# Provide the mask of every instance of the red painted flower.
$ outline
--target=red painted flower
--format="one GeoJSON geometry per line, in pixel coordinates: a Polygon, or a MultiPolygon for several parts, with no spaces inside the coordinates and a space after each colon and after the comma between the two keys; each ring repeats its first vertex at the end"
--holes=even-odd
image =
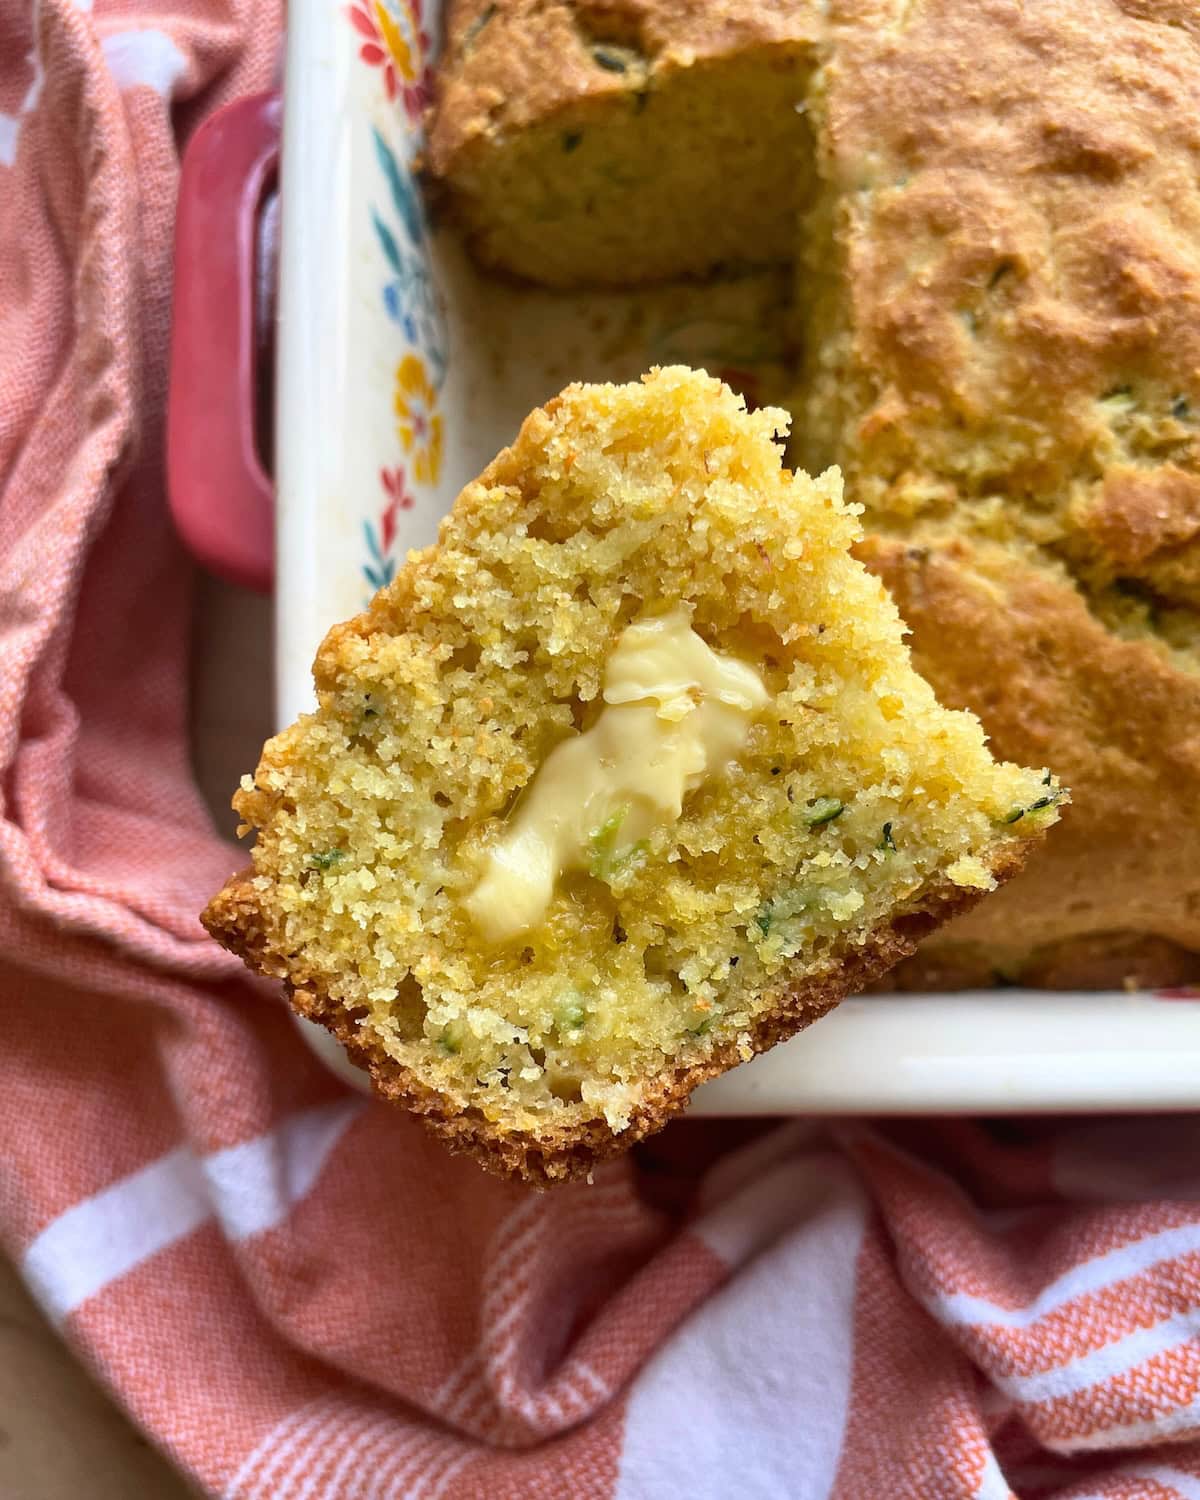
{"type": "Polygon", "coordinates": [[[393,102],[400,95],[409,119],[417,123],[430,96],[431,69],[426,60],[431,40],[421,24],[421,0],[355,0],[346,10],[350,21],[363,40],[359,49],[361,60],[382,69],[387,97],[393,102]]]}
{"type": "Polygon", "coordinates": [[[390,470],[384,469],[380,471],[380,479],[388,500],[382,513],[380,530],[382,547],[385,556],[389,554],[395,540],[397,524],[397,511],[411,509],[414,504],[414,496],[408,488],[406,469],[402,465],[390,470]]]}

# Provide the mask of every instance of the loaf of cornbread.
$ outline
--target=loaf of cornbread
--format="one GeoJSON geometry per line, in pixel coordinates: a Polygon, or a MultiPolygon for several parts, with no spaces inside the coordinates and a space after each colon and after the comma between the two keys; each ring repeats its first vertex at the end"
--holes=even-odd
{"type": "Polygon", "coordinates": [[[628,280],[705,269],[694,246],[668,263],[674,225],[725,217],[710,265],[790,255],[796,267],[790,318],[798,351],[791,461],[814,472],[836,462],[866,517],[861,556],[891,589],[912,632],[913,658],[945,704],[976,710],[998,755],[1052,766],[1072,788],[1074,804],[1063,830],[998,898],[938,933],[898,978],[914,985],[1013,982],[1098,986],[1200,979],[1200,26],[1197,0],[1083,0],[1035,7],[1012,0],[838,0],[819,6],[620,0],[588,10],[639,50],[643,122],[689,98],[670,147],[638,155],[633,81],[603,70],[565,20],[577,7],[530,0],[457,0],[432,128],[431,162],[485,261],[548,282],[611,280],[578,245],[590,221],[596,248],[634,231],[652,245],[642,257],[624,244],[607,263],[628,280]],[[764,185],[758,162],[790,160],[793,187],[774,200],[793,232],[763,230],[761,205],[737,226],[717,199],[682,211],[661,184],[686,181],[686,163],[702,158],[715,178],[764,185]],[[528,248],[512,221],[559,171],[553,129],[585,117],[589,167],[584,205],[551,195],[528,248]],[[792,103],[764,92],[731,121],[721,90],[780,55],[792,58],[792,103]],[[564,59],[539,90],[504,86],[521,52],[564,59]],[[526,199],[494,203],[474,187],[495,169],[524,173],[526,199]]]}
{"type": "Polygon", "coordinates": [[[698,1083],[798,1030],[911,952],[919,937],[1008,878],[1057,815],[1064,793],[1048,771],[995,763],[972,714],[944,709],[910,664],[898,612],[883,587],[849,552],[861,529],[834,472],[814,481],[781,468],[782,411],[753,412],[716,379],[675,366],[627,386],[573,386],[527,419],[518,437],[458,499],[434,547],[415,555],[363,615],[331,631],[315,664],[319,708],[271,741],[234,803],[255,838],[252,870],[232,880],[205,911],[207,928],[260,972],[283,979],[299,1012],[325,1024],[371,1073],[378,1091],[418,1112],[446,1141],[499,1171],[542,1182],[577,1174],[663,1125],[698,1083]]]}

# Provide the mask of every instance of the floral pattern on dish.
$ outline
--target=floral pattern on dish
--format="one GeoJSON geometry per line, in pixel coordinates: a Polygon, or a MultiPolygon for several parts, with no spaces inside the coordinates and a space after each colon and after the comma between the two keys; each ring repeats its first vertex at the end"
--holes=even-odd
{"type": "Polygon", "coordinates": [[[369,559],[363,566],[363,574],[374,589],[382,588],[393,580],[396,567],[396,545],[398,538],[398,515],[400,511],[413,509],[415,500],[404,465],[391,469],[381,469],[379,477],[386,501],[376,524],[369,520],[363,521],[364,533],[369,559]]]}
{"type": "Polygon", "coordinates": [[[438,392],[419,356],[411,353],[401,360],[396,370],[393,403],[399,437],[404,452],[411,457],[414,477],[419,484],[436,485],[440,474],[444,439],[444,419],[438,409],[438,392]]]}
{"type": "Polygon", "coordinates": [[[388,215],[372,207],[372,226],[391,275],[381,288],[385,312],[400,328],[407,342],[422,352],[432,370],[435,384],[441,386],[446,366],[444,321],[428,258],[426,229],[423,211],[412,181],[379,131],[373,130],[375,153],[389,189],[388,215]]]}
{"type": "Polygon", "coordinates": [[[385,395],[397,447],[397,462],[380,468],[381,505],[377,515],[362,522],[366,553],[360,565],[362,576],[373,590],[392,582],[402,552],[399,515],[433,499],[443,468],[445,425],[440,396],[447,369],[446,336],[442,305],[432,271],[424,211],[410,163],[420,137],[418,124],[398,121],[399,136],[390,140],[377,125],[370,125],[374,158],[387,192],[376,196],[369,209],[374,238],[384,262],[380,285],[384,312],[400,333],[401,352],[385,395]]]}
{"type": "Polygon", "coordinates": [[[381,68],[387,98],[391,103],[399,98],[410,123],[417,126],[430,97],[432,71],[430,61],[430,38],[422,23],[421,0],[354,0],[345,13],[360,37],[359,57],[370,66],[381,68]]]}

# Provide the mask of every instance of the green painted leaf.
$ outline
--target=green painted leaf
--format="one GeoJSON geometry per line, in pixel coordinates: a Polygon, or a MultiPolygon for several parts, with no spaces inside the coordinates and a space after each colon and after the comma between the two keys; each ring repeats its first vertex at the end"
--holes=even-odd
{"type": "Polygon", "coordinates": [[[394,237],[389,229],[372,209],[372,223],[386,259],[393,270],[403,282],[406,275],[406,270],[394,237]]]}
{"type": "Polygon", "coordinates": [[[371,128],[377,159],[388,183],[394,205],[411,239],[418,245],[423,241],[423,230],[419,206],[412,185],[401,171],[394,154],[376,127],[371,128]]]}

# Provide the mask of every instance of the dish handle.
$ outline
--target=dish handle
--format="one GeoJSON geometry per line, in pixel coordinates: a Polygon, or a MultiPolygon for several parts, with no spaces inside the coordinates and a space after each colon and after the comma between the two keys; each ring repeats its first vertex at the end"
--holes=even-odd
{"type": "Polygon", "coordinates": [[[272,363],[278,204],[275,188],[278,173],[281,103],[277,92],[240,99],[214,113],[194,134],[182,159],[174,254],[174,297],[167,418],[167,479],[170,510],[183,541],[205,566],[231,582],[263,592],[271,589],[274,569],[273,487],[270,477],[272,363]]]}

